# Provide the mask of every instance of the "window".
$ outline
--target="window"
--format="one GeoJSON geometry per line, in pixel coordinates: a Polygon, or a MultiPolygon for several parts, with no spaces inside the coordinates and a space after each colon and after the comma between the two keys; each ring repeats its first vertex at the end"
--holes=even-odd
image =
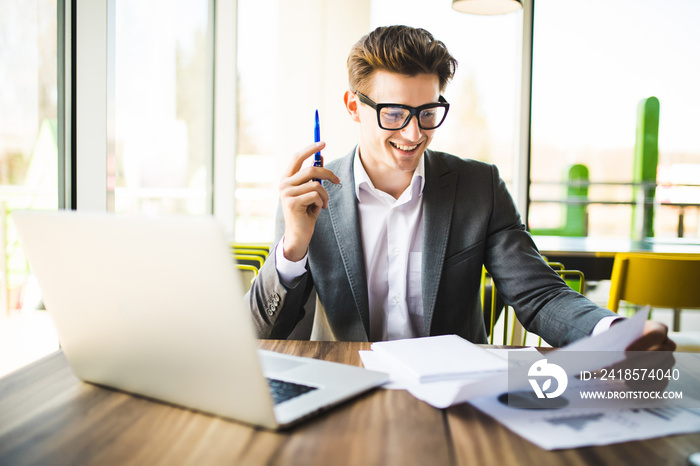
{"type": "MultiPolygon", "coordinates": [[[[279,75],[278,56],[278,2],[262,2],[255,0],[238,0],[238,147],[236,159],[236,221],[235,232],[237,242],[272,242],[274,232],[274,221],[277,204],[277,179],[275,167],[278,161],[276,156],[278,125],[285,123],[277,115],[287,115],[278,105],[277,92],[279,75]],[[264,17],[265,21],[258,20],[264,17]]],[[[298,149],[290,146],[289,151],[298,149]]],[[[280,165],[285,161],[279,160],[280,165]]]]}
{"type": "Polygon", "coordinates": [[[700,32],[695,26],[700,20],[700,4],[692,0],[671,0],[661,3],[650,0],[593,0],[585,3],[569,0],[537,0],[535,8],[533,80],[530,226],[533,232],[556,234],[564,229],[566,202],[573,199],[565,194],[566,171],[574,164],[584,165],[589,173],[587,228],[581,235],[616,237],[643,236],[672,237],[681,235],[698,238],[699,234],[698,209],[700,202],[700,139],[696,137],[700,122],[700,90],[695,81],[700,72],[700,32]],[[646,201],[654,205],[653,231],[639,232],[633,217],[635,196],[644,180],[633,177],[637,109],[641,99],[657,97],[660,107],[658,131],[658,172],[646,201]],[[654,194],[654,182],[659,184],[654,194]]]}
{"type": "Polygon", "coordinates": [[[459,62],[457,71],[445,94],[450,106],[448,117],[438,131],[431,145],[432,149],[448,152],[463,158],[475,159],[495,164],[499,167],[500,174],[507,181],[513,179],[512,163],[515,146],[516,103],[520,71],[518,67],[519,61],[522,12],[496,16],[482,16],[465,14],[453,10],[449,2],[441,2],[437,5],[432,2],[391,0],[372,0],[371,29],[384,25],[400,24],[427,29],[439,40],[443,41],[450,52],[459,62]]]}
{"type": "Polygon", "coordinates": [[[328,143],[323,156],[327,162],[347,154],[357,142],[357,128],[348,116],[343,103],[343,94],[347,89],[346,59],[352,45],[367,32],[380,25],[403,24],[426,28],[446,44],[460,64],[453,82],[449,85],[445,96],[451,105],[449,115],[433,141],[432,148],[449,152],[464,158],[473,158],[497,164],[505,180],[512,179],[512,161],[515,148],[516,103],[519,79],[520,28],[522,13],[493,17],[478,17],[453,11],[448,0],[436,4],[414,0],[368,0],[341,3],[323,2],[323,9],[312,2],[269,2],[264,5],[253,0],[239,0],[238,62],[239,66],[239,152],[237,158],[236,233],[238,241],[271,241],[273,233],[278,181],[292,154],[312,142],[314,109],[319,109],[322,139],[328,143]]]}
{"type": "Polygon", "coordinates": [[[8,273],[3,275],[1,311],[22,309],[28,268],[16,234],[8,218],[8,212],[17,209],[58,209],[57,78],[57,21],[55,0],[35,0],[31,1],[7,1],[0,16],[0,99],[0,206],[0,224],[5,242],[0,261],[8,273]]]}
{"type": "Polygon", "coordinates": [[[33,312],[40,304],[40,296],[34,280],[30,279],[29,268],[9,214],[14,209],[57,209],[59,204],[58,187],[57,78],[57,0],[5,0],[0,15],[0,133],[0,292],[0,375],[5,373],[57,348],[57,342],[46,313],[33,312]]]}
{"type": "Polygon", "coordinates": [[[238,57],[239,85],[238,126],[239,136],[236,175],[236,240],[240,242],[268,242],[274,240],[275,214],[278,202],[278,183],[293,154],[313,142],[315,109],[320,112],[321,138],[328,144],[322,153],[326,162],[347,154],[357,142],[355,126],[348,116],[343,103],[343,94],[347,88],[346,58],[352,44],[369,29],[369,0],[346,2],[314,2],[261,2],[254,0],[238,0],[238,57]]]}
{"type": "Polygon", "coordinates": [[[114,160],[108,160],[108,190],[113,190],[113,199],[109,208],[119,212],[202,214],[211,212],[212,96],[212,51],[209,0],[148,1],[116,0],[114,46],[115,52],[114,75],[114,136],[110,144],[115,155],[114,160]]]}

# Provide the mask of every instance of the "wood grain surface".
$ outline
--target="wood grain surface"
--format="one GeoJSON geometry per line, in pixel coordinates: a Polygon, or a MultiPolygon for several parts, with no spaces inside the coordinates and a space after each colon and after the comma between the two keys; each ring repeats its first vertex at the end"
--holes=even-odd
{"type": "MultiPolygon", "coordinates": [[[[541,449],[510,432],[497,422],[466,403],[446,410],[438,410],[416,399],[405,391],[379,389],[368,393],[287,431],[272,432],[82,382],[73,375],[62,353],[57,352],[0,380],[0,465],[105,465],[118,464],[178,465],[257,464],[284,465],[434,465],[467,464],[471,465],[552,464],[580,465],[589,464],[683,464],[690,453],[700,450],[700,434],[684,435],[624,444],[549,452],[541,449]]],[[[260,348],[361,366],[358,350],[369,349],[369,343],[353,343],[261,340],[260,348]]]]}

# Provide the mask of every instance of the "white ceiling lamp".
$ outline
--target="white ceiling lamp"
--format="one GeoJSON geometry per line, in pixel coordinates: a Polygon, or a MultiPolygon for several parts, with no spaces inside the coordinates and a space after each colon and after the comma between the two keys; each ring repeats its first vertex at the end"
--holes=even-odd
{"type": "Polygon", "coordinates": [[[517,11],[521,9],[523,4],[518,0],[453,0],[452,5],[453,9],[465,13],[481,15],[496,15],[505,14],[517,11]]]}

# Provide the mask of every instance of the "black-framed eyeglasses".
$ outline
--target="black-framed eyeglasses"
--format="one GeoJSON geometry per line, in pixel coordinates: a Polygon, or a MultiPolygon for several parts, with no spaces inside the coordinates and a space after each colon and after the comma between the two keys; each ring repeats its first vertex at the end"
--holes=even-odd
{"type": "Polygon", "coordinates": [[[426,104],[418,107],[411,107],[406,105],[390,103],[376,103],[360,92],[355,91],[361,102],[368,105],[376,110],[379,127],[386,130],[399,130],[407,126],[413,116],[417,116],[418,124],[421,129],[426,130],[431,130],[440,126],[444,121],[449,109],[449,103],[445,100],[443,96],[439,96],[439,102],[426,104]]]}

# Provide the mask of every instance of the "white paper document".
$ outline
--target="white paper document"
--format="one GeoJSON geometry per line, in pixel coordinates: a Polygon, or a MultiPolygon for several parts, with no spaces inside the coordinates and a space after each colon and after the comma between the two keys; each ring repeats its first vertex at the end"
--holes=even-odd
{"type": "MultiPolygon", "coordinates": [[[[365,368],[389,373],[392,377],[386,388],[405,388],[413,395],[437,408],[444,408],[483,396],[503,393],[508,390],[507,360],[497,357],[492,353],[457,336],[452,335],[372,343],[372,351],[359,351],[365,368]],[[455,343],[455,339],[459,339],[466,344],[455,343]],[[473,363],[473,371],[467,368],[473,363]],[[444,374],[441,381],[438,374],[444,374]],[[426,383],[420,380],[433,380],[426,383]]],[[[599,335],[582,339],[567,347],[547,353],[547,359],[557,358],[557,353],[573,348],[577,351],[605,351],[620,352],[641,335],[649,312],[648,307],[631,318],[613,326],[607,331],[599,335]]],[[[611,364],[619,361],[615,359],[604,363],[611,364]]],[[[526,351],[536,351],[533,347],[526,351]]],[[[581,370],[590,369],[582,366],[581,370]]]]}
{"type": "MultiPolygon", "coordinates": [[[[389,373],[391,381],[381,387],[385,389],[406,389],[415,397],[437,408],[446,408],[472,398],[492,393],[500,387],[496,384],[503,383],[500,389],[507,390],[507,378],[494,378],[494,372],[482,372],[467,376],[462,379],[424,383],[417,382],[414,377],[410,376],[397,366],[388,361],[380,354],[374,351],[359,351],[365,368],[389,373]]],[[[508,351],[520,351],[537,352],[536,348],[525,348],[517,350],[497,349],[485,349],[486,352],[497,357],[507,364],[508,351]]]]}
{"type": "Polygon", "coordinates": [[[498,400],[498,396],[491,395],[484,397],[470,400],[471,404],[498,421],[510,430],[542,448],[549,450],[611,444],[700,431],[700,410],[680,407],[614,408],[607,407],[598,410],[589,408],[533,409],[520,409],[510,407],[498,400]]]}
{"type": "MultiPolygon", "coordinates": [[[[641,405],[637,402],[615,402],[601,409],[583,408],[573,402],[559,409],[521,409],[509,406],[503,398],[508,391],[519,388],[508,385],[508,353],[512,351],[537,351],[534,347],[518,350],[501,349],[491,350],[482,348],[453,336],[376,343],[372,345],[373,351],[361,351],[360,356],[366,368],[388,372],[392,381],[384,388],[405,388],[416,397],[438,408],[444,408],[467,401],[517,434],[547,450],[609,444],[700,431],[700,409],[669,405],[641,405]]],[[[619,362],[626,348],[642,334],[649,310],[645,308],[633,317],[615,325],[602,334],[580,340],[559,350],[548,352],[542,356],[551,363],[567,357],[566,353],[572,351],[596,351],[596,356],[590,364],[595,367],[579,367],[569,370],[569,377],[580,370],[593,370],[619,362]]],[[[583,383],[572,378],[570,383],[583,383]]]]}

